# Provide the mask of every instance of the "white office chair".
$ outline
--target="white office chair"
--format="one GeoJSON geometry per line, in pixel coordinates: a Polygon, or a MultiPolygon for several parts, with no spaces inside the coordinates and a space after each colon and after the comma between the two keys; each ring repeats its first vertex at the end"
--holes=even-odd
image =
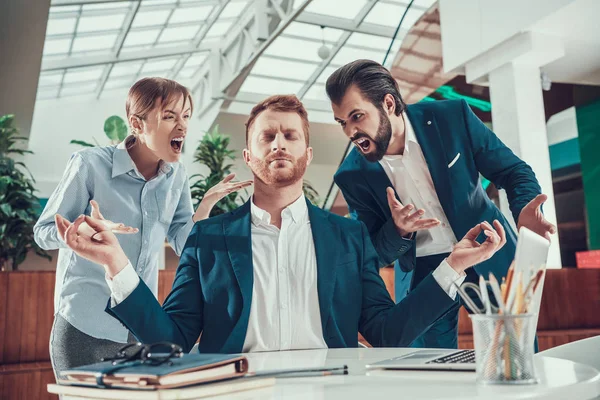
{"type": "Polygon", "coordinates": [[[600,336],[596,336],[561,345],[538,353],[543,356],[551,357],[568,360],[579,363],[591,366],[600,371],[600,336]]]}

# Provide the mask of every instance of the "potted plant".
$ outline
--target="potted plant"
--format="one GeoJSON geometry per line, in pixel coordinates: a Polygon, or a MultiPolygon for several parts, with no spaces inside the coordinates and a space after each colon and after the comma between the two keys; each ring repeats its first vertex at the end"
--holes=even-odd
{"type": "Polygon", "coordinates": [[[32,154],[29,150],[20,149],[15,145],[20,141],[27,141],[27,138],[19,136],[19,132],[14,123],[14,115],[5,115],[0,117],[0,270],[7,270],[9,265],[12,264],[12,269],[17,270],[19,264],[24,261],[28,253],[32,249],[40,256],[50,260],[50,255],[36,244],[34,240],[33,227],[38,218],[40,206],[39,200],[34,194],[35,190],[33,185],[35,181],[23,162],[16,161],[9,155],[14,154],[23,155],[27,153],[32,154]],[[28,176],[20,168],[27,170],[28,176]]]}
{"type": "MultiPolygon", "coordinates": [[[[195,203],[195,208],[201,202],[204,196],[209,189],[220,182],[226,175],[230,174],[233,166],[233,162],[236,158],[234,150],[228,149],[230,138],[226,135],[220,133],[218,125],[216,125],[212,132],[207,132],[200,141],[196,150],[194,157],[194,161],[204,165],[210,169],[208,175],[200,174],[191,175],[190,180],[197,178],[195,182],[190,185],[192,199],[195,203]]],[[[243,201],[239,193],[235,192],[225,197],[216,204],[211,211],[211,217],[235,210],[243,201]]]]}
{"type": "MultiPolygon", "coordinates": [[[[128,129],[126,124],[124,120],[118,116],[114,115],[108,118],[107,118],[104,124],[104,130],[105,134],[109,139],[111,144],[117,144],[121,142],[126,138],[128,133],[128,129]]],[[[86,147],[95,147],[100,145],[95,138],[93,138],[96,143],[95,145],[81,140],[71,140],[70,143],[80,145],[86,147]]]]}

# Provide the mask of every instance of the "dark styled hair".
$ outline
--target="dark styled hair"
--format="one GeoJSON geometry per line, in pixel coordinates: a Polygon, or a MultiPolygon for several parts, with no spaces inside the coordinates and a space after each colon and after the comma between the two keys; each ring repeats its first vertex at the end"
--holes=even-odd
{"type": "Polygon", "coordinates": [[[381,110],[385,95],[390,94],[394,97],[395,105],[395,114],[399,115],[405,110],[406,106],[400,94],[398,84],[387,69],[375,61],[363,59],[359,59],[343,66],[338,69],[329,76],[326,83],[326,91],[330,101],[337,105],[341,103],[343,97],[350,86],[355,85],[360,91],[363,96],[379,109],[381,110]]]}
{"type": "Polygon", "coordinates": [[[307,112],[302,103],[295,95],[274,95],[265,99],[253,107],[246,123],[246,142],[248,145],[249,131],[254,121],[258,116],[261,113],[266,110],[269,110],[281,112],[293,112],[298,114],[301,118],[304,132],[306,145],[309,146],[309,124],[307,112]]]}

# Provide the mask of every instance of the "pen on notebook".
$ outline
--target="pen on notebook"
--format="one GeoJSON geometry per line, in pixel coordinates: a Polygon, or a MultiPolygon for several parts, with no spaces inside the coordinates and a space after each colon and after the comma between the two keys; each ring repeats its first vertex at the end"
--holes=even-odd
{"type": "Polygon", "coordinates": [[[254,377],[279,377],[283,378],[302,377],[313,377],[335,375],[348,375],[348,369],[347,365],[346,365],[340,367],[322,368],[288,369],[284,370],[268,370],[252,372],[249,373],[245,376],[254,377]]]}

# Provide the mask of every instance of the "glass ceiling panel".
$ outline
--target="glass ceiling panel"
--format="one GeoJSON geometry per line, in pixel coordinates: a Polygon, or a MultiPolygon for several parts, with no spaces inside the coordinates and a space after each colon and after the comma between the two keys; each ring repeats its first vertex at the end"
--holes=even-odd
{"type": "Polygon", "coordinates": [[[62,13],[73,12],[77,12],[80,10],[80,6],[74,5],[76,6],[52,6],[50,7],[50,11],[51,17],[62,13]]]}
{"type": "Polygon", "coordinates": [[[116,30],[121,29],[125,18],[125,14],[112,14],[114,15],[102,16],[82,16],[79,21],[77,29],[77,33],[88,32],[102,31],[111,30],[116,30]]]}
{"type": "Polygon", "coordinates": [[[332,60],[332,64],[341,66],[358,59],[369,59],[380,63],[383,61],[385,54],[385,50],[379,51],[369,51],[361,49],[357,49],[349,47],[342,47],[340,50],[332,60]]]}
{"type": "Polygon", "coordinates": [[[170,72],[166,70],[162,70],[160,71],[152,71],[145,73],[140,73],[136,78],[136,80],[139,80],[143,78],[162,77],[167,77],[168,73],[170,72]]]}
{"type": "Polygon", "coordinates": [[[168,58],[170,59],[155,60],[146,62],[142,68],[139,74],[145,74],[151,72],[161,71],[168,70],[174,67],[177,62],[180,58],[168,58]]]}
{"type": "Polygon", "coordinates": [[[111,71],[110,77],[122,76],[129,75],[134,75],[138,73],[142,66],[143,61],[135,61],[131,62],[126,62],[118,63],[114,65],[111,71]]]}
{"type": "Polygon", "coordinates": [[[39,83],[38,82],[39,87],[45,87],[50,86],[59,85],[62,79],[63,72],[59,72],[54,72],[42,73],[40,74],[39,83]]]}
{"type": "Polygon", "coordinates": [[[286,81],[281,79],[271,79],[249,75],[240,88],[240,92],[255,93],[270,95],[275,93],[284,94],[289,94],[296,93],[302,88],[302,83],[286,81]]]}
{"type": "Polygon", "coordinates": [[[65,87],[64,85],[60,92],[60,96],[67,96],[83,94],[90,94],[95,91],[97,86],[97,82],[89,82],[91,83],[79,84],[75,85],[77,86],[65,87]]]}
{"type": "Polygon", "coordinates": [[[305,11],[341,18],[349,19],[353,20],[368,1],[366,0],[344,0],[342,7],[339,2],[328,0],[313,0],[305,9],[305,11]]]}
{"type": "MultiPolygon", "coordinates": [[[[123,44],[121,56],[152,49],[154,57],[147,60],[115,64],[104,86],[106,90],[116,93],[131,85],[140,76],[165,76],[188,82],[198,75],[201,67],[207,60],[208,52],[166,58],[157,54],[161,50],[188,52],[191,41],[206,30],[206,19],[213,15],[220,3],[216,1],[188,0],[143,0],[123,44]],[[172,75],[181,67],[176,76],[172,75]]],[[[101,81],[103,69],[112,63],[117,50],[117,39],[125,28],[124,24],[129,14],[138,3],[130,0],[112,2],[96,0],[91,4],[80,6],[51,6],[44,51],[44,60],[66,61],[67,57],[106,55],[106,64],[93,68],[68,70],[63,80],[62,71],[41,74],[39,84],[47,88],[64,83],[66,92],[74,94],[81,89],[73,88],[83,82],[93,86],[101,81]],[[77,33],[85,33],[69,39],[77,27],[77,33]],[[76,19],[81,9],[82,14],[78,24],[76,19]],[[63,35],[54,39],[51,35],[63,35]]],[[[322,29],[317,25],[292,22],[257,61],[250,75],[242,86],[241,91],[266,95],[274,93],[297,93],[323,61],[317,54],[323,35],[328,46],[332,48],[346,31],[333,28],[322,29]]],[[[365,20],[370,23],[395,28],[408,2],[404,0],[347,0],[340,2],[329,0],[313,0],[305,11],[353,21],[367,4],[377,2],[365,20]]],[[[354,33],[308,91],[304,98],[325,100],[324,83],[331,73],[339,66],[359,58],[369,58],[381,63],[391,39],[360,33],[354,33]]],[[[206,36],[211,41],[231,31],[242,12],[253,5],[251,0],[230,0],[206,36]]],[[[435,0],[415,0],[403,25],[407,30],[435,0]]],[[[401,38],[396,40],[388,62],[392,60],[402,42],[401,38]]],[[[304,0],[294,0],[295,8],[304,0]]],[[[95,87],[87,90],[94,92],[95,87]]]]}
{"type": "Polygon", "coordinates": [[[207,53],[198,53],[200,54],[195,54],[189,57],[187,61],[186,62],[184,67],[198,66],[202,64],[206,59],[208,55],[207,53]]]}
{"type": "Polygon", "coordinates": [[[333,28],[326,28],[322,29],[319,26],[296,22],[293,22],[285,29],[284,34],[299,36],[320,40],[322,40],[324,34],[324,36],[326,41],[331,42],[337,42],[344,32],[345,31],[333,28]]]}
{"type": "Polygon", "coordinates": [[[214,6],[202,6],[200,7],[193,7],[179,8],[174,11],[173,14],[169,20],[169,24],[176,23],[194,22],[206,20],[210,14],[214,6]]]}
{"type": "Polygon", "coordinates": [[[318,65],[312,65],[308,64],[282,60],[266,57],[260,57],[258,60],[252,70],[252,74],[261,75],[269,75],[274,77],[294,79],[306,81],[316,69],[318,65]]]}
{"type": "Polygon", "coordinates": [[[227,21],[225,22],[218,22],[214,23],[210,30],[207,32],[206,37],[216,37],[221,36],[227,33],[231,27],[234,21],[227,21]]]}
{"type": "Polygon", "coordinates": [[[44,88],[39,88],[37,92],[37,95],[36,100],[40,100],[53,99],[57,97],[59,88],[57,85],[56,87],[44,88]]]}
{"type": "MultiPolygon", "coordinates": [[[[369,23],[383,25],[396,28],[407,6],[387,3],[377,2],[362,23],[369,23]]],[[[402,24],[402,29],[409,29],[418,19],[423,13],[422,9],[410,7],[402,24]]]]}
{"type": "Polygon", "coordinates": [[[163,43],[166,42],[179,41],[190,40],[194,38],[199,29],[199,26],[191,26],[187,27],[177,27],[165,28],[160,37],[159,42],[163,43]]]}
{"type": "MultiPolygon", "coordinates": [[[[363,47],[387,51],[392,39],[379,36],[360,33],[354,32],[349,38],[346,43],[346,45],[363,47]]],[[[401,40],[397,40],[394,42],[401,42],[401,40]]]]}
{"type": "Polygon", "coordinates": [[[105,67],[101,65],[101,67],[68,69],[65,74],[63,83],[66,84],[79,82],[94,81],[99,79],[105,67]]]}
{"type": "Polygon", "coordinates": [[[338,67],[328,66],[328,67],[324,69],[324,70],[321,74],[316,81],[316,83],[319,83],[324,85],[326,82],[326,81],[331,74],[336,71],[338,67]]]}
{"type": "Polygon", "coordinates": [[[134,82],[135,76],[128,76],[124,77],[121,77],[109,78],[105,84],[105,89],[108,89],[124,87],[130,87],[134,82]]]}
{"type": "Polygon", "coordinates": [[[106,3],[94,4],[85,5],[83,9],[85,11],[90,10],[107,9],[111,9],[130,8],[133,4],[133,2],[129,1],[119,1],[115,2],[110,2],[106,3]]]}
{"type": "Polygon", "coordinates": [[[76,18],[49,18],[47,26],[46,35],[50,36],[51,35],[68,34],[72,34],[75,28],[76,18]]]}
{"type": "Polygon", "coordinates": [[[312,85],[303,98],[304,99],[317,100],[324,101],[328,101],[328,98],[326,93],[325,86],[324,84],[320,84],[316,83],[312,85]]]}
{"type": "Polygon", "coordinates": [[[220,18],[231,18],[240,16],[240,15],[248,4],[248,2],[246,1],[232,2],[230,1],[221,13],[219,17],[220,18]]]}
{"type": "Polygon", "coordinates": [[[72,52],[87,52],[96,50],[100,50],[111,49],[115,44],[117,38],[117,34],[109,34],[107,35],[100,35],[85,37],[76,37],[74,41],[72,52]]]}
{"type": "Polygon", "coordinates": [[[420,6],[426,9],[427,9],[438,0],[416,0],[413,2],[413,6],[420,6]]]}
{"type": "Polygon", "coordinates": [[[194,76],[198,70],[198,67],[188,67],[181,70],[180,70],[176,78],[176,79],[185,78],[190,78],[194,76]]]}
{"type": "Polygon", "coordinates": [[[132,28],[137,28],[141,27],[148,26],[164,25],[166,22],[170,14],[169,10],[143,11],[140,10],[136,15],[132,24],[132,28]]]}
{"type": "Polygon", "coordinates": [[[133,53],[142,52],[140,51],[148,50],[152,49],[152,46],[148,44],[144,45],[130,46],[128,47],[124,46],[121,50],[121,55],[127,55],[133,53]]]}
{"type": "Polygon", "coordinates": [[[142,8],[143,6],[160,5],[169,4],[173,4],[177,2],[177,0],[144,0],[142,3],[142,8]]]}
{"type": "Polygon", "coordinates": [[[108,90],[105,86],[105,88],[100,95],[100,98],[104,99],[109,98],[115,99],[115,101],[120,101],[120,102],[124,101],[122,99],[126,98],[129,88],[130,84],[129,86],[124,86],[113,88],[109,88],[108,90]]]}
{"type": "Polygon", "coordinates": [[[154,43],[160,34],[160,30],[150,30],[134,32],[130,31],[127,35],[125,40],[122,47],[129,47],[146,45],[150,45],[154,43]]]}
{"type": "Polygon", "coordinates": [[[61,54],[67,54],[69,50],[71,43],[72,39],[62,39],[46,40],[44,46],[43,53],[44,55],[61,54]]]}
{"type": "Polygon", "coordinates": [[[320,62],[322,61],[318,55],[317,52],[319,48],[322,44],[320,43],[310,42],[298,39],[283,37],[277,37],[266,50],[264,54],[276,55],[290,58],[320,62]]]}

